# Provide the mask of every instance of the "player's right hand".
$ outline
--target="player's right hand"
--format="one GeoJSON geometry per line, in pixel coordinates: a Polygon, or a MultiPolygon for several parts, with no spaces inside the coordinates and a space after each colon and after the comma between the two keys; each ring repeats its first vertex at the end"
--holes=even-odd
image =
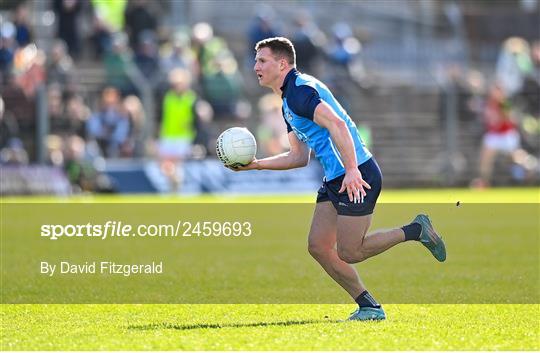
{"type": "Polygon", "coordinates": [[[359,203],[363,202],[364,197],[366,196],[366,192],[363,188],[371,189],[371,186],[364,180],[363,180],[361,172],[356,168],[347,171],[343,180],[339,193],[346,191],[348,195],[350,202],[359,203]]]}
{"type": "Polygon", "coordinates": [[[238,166],[232,167],[234,166],[230,166],[224,165],[229,169],[235,171],[235,172],[240,171],[250,170],[259,169],[258,159],[254,159],[253,161],[246,165],[242,166],[238,166]]]}

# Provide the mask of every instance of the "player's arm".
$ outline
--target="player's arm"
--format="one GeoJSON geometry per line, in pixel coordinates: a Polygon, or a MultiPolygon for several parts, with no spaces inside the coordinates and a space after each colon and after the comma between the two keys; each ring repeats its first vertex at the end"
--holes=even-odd
{"type": "Polygon", "coordinates": [[[308,146],[297,138],[294,132],[288,132],[288,138],[290,146],[290,150],[284,153],[261,159],[256,159],[246,166],[236,168],[232,170],[250,170],[254,169],[283,170],[292,169],[306,166],[309,162],[310,158],[310,150],[308,146]]]}
{"type": "Polygon", "coordinates": [[[360,202],[366,194],[364,188],[371,189],[368,183],[364,181],[358,168],[354,143],[346,122],[337,115],[330,105],[322,100],[315,109],[313,116],[314,122],[328,130],[334,143],[339,151],[345,170],[345,177],[339,192],[347,191],[350,201],[360,202]]]}

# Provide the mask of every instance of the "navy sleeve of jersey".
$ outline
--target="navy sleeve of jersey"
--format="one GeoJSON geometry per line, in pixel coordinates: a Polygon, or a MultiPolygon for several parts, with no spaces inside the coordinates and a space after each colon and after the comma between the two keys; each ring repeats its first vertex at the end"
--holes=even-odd
{"type": "Polygon", "coordinates": [[[283,107],[282,109],[282,112],[283,118],[287,128],[287,133],[290,133],[292,131],[292,127],[291,126],[285,118],[284,115],[283,107]]]}
{"type": "Polygon", "coordinates": [[[292,92],[294,94],[288,94],[287,99],[287,103],[290,109],[296,114],[303,117],[313,120],[314,116],[314,111],[317,106],[321,101],[319,94],[314,88],[306,85],[295,86],[292,92]]]}

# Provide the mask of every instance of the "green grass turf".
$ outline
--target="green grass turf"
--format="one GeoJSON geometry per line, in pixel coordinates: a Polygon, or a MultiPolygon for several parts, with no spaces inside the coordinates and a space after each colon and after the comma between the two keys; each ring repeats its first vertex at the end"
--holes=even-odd
{"type": "MultiPolygon", "coordinates": [[[[481,190],[462,189],[458,188],[450,189],[383,189],[378,202],[383,203],[455,203],[459,201],[463,203],[540,203],[540,187],[526,187],[524,188],[497,188],[481,190]]],[[[92,194],[79,196],[63,197],[38,196],[28,197],[3,197],[0,202],[21,203],[33,202],[38,203],[51,203],[66,202],[75,203],[99,202],[104,203],[108,202],[117,203],[176,203],[180,202],[195,203],[214,203],[219,202],[224,203],[233,202],[256,203],[282,203],[291,202],[314,203],[316,193],[308,194],[267,196],[263,195],[204,195],[200,196],[150,195],[98,195],[92,194]]]]}
{"type": "MultiPolygon", "coordinates": [[[[340,322],[354,309],[354,305],[326,304],[170,304],[1,304],[1,350],[311,350],[540,350],[540,307],[538,299],[538,223],[533,219],[524,220],[536,225],[536,233],[524,245],[522,234],[511,234],[511,221],[495,217],[491,221],[470,219],[479,235],[475,242],[466,242],[468,234],[448,234],[449,258],[446,264],[438,265],[424,249],[416,249],[414,243],[398,247],[359,266],[360,272],[370,288],[382,299],[388,318],[385,322],[340,322]],[[475,246],[480,246],[489,257],[475,257],[475,246]],[[395,304],[404,303],[447,303],[443,304],[395,304]],[[447,304],[488,302],[492,304],[447,304]],[[419,300],[415,301],[411,294],[417,293],[419,300]],[[512,294],[518,295],[519,300],[513,301],[512,294]],[[429,301],[429,295],[438,297],[429,301]],[[524,247],[531,247],[524,254],[524,247]]],[[[482,192],[454,189],[442,190],[419,190],[385,191],[380,202],[394,203],[415,202],[405,213],[411,213],[413,208],[422,203],[441,203],[442,210],[451,216],[475,203],[538,203],[539,189],[498,189],[482,192]],[[461,201],[461,208],[444,208],[461,201]]],[[[337,302],[347,302],[346,295],[329,280],[307,255],[291,264],[264,266],[253,270],[263,277],[273,269],[300,279],[292,286],[280,279],[288,276],[268,276],[267,288],[253,288],[251,294],[276,292],[292,302],[299,302],[315,292],[325,300],[335,297],[337,302]]],[[[87,197],[60,200],[64,202],[230,202],[312,202],[312,195],[293,197],[212,197],[188,198],[147,196],[87,197]]],[[[204,288],[193,288],[193,284],[202,283],[210,287],[211,281],[199,281],[194,275],[192,284],[178,289],[194,302],[198,296],[204,297],[204,288]]],[[[290,252],[305,255],[304,238],[300,235],[292,243],[290,252]]],[[[9,198],[4,202],[59,202],[51,198],[9,198]]],[[[466,225],[438,219],[437,224],[449,230],[466,225]]],[[[238,285],[249,289],[249,276],[235,276],[238,285]]],[[[255,261],[256,254],[245,253],[238,257],[244,261],[255,261]]],[[[280,244],[269,239],[265,245],[268,252],[280,244]]],[[[519,204],[509,208],[519,217],[519,204]]],[[[235,275],[234,268],[221,273],[235,275]]],[[[487,220],[492,206],[486,204],[487,220]]],[[[2,303],[8,291],[2,288],[2,303]]]]}
{"type": "Polygon", "coordinates": [[[243,305],[4,305],[2,311],[2,349],[9,350],[375,350],[540,350],[538,322],[539,305],[389,305],[385,307],[389,319],[383,322],[341,322],[353,307],[348,305],[243,305]]]}

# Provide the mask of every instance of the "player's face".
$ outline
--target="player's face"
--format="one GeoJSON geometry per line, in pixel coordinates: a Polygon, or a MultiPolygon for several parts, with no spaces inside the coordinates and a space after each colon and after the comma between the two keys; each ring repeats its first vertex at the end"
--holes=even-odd
{"type": "Polygon", "coordinates": [[[276,84],[280,74],[280,63],[272,53],[270,48],[265,47],[258,50],[255,59],[255,63],[254,70],[257,75],[259,83],[262,86],[271,87],[276,84]]]}

